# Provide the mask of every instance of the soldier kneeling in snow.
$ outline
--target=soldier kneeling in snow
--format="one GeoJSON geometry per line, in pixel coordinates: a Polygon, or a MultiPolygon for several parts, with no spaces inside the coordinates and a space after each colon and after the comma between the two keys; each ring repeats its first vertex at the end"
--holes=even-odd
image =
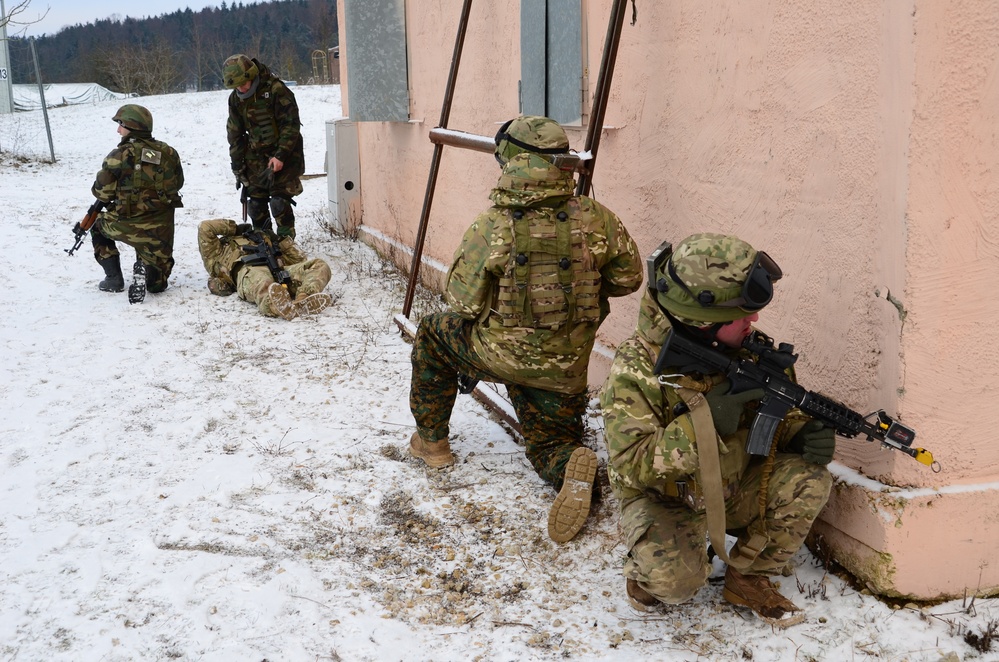
{"type": "Polygon", "coordinates": [[[199,249],[205,267],[209,274],[208,287],[213,294],[227,296],[235,292],[243,299],[256,304],[261,314],[290,320],[305,314],[317,314],[331,305],[332,297],[322,291],[331,280],[331,268],[322,259],[308,259],[298,248],[290,237],[278,238],[266,231],[255,231],[250,224],[239,224],[229,219],[204,220],[199,226],[198,235],[199,249]],[[264,260],[256,257],[270,249],[277,255],[277,263],[269,267],[264,260]],[[284,283],[272,273],[272,267],[285,274],[284,283]],[[267,242],[269,246],[261,246],[261,241],[267,242]]]}

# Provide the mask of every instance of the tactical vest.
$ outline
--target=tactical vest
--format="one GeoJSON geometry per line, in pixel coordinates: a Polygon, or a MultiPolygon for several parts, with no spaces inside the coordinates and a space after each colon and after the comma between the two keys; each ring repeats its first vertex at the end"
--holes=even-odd
{"type": "Polygon", "coordinates": [[[179,191],[181,183],[178,174],[180,170],[180,161],[175,151],[165,143],[151,139],[137,139],[128,143],[128,147],[123,151],[121,180],[119,180],[116,203],[119,208],[119,212],[126,216],[182,206],[179,191]]]}
{"type": "Polygon", "coordinates": [[[278,143],[280,130],[277,120],[277,97],[272,86],[269,81],[266,89],[259,89],[253,97],[241,101],[243,118],[245,122],[247,135],[250,149],[254,151],[276,147],[278,143]]]}
{"type": "Polygon", "coordinates": [[[502,326],[555,330],[580,323],[599,323],[601,275],[594,265],[594,258],[583,234],[578,203],[571,199],[559,207],[521,208],[509,210],[513,239],[510,261],[499,281],[495,309],[502,326]]]}

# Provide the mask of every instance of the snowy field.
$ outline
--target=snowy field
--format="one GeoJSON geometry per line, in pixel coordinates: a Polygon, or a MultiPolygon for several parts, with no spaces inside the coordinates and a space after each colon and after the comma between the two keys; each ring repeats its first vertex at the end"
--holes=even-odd
{"type": "MultiPolygon", "coordinates": [[[[155,136],[177,148],[188,179],[177,218],[176,265],[169,290],[130,307],[124,295],[97,291],[102,274],[88,246],[69,258],[73,227],[93,200],[89,189],[103,157],[116,145],[115,102],[49,110],[57,162],[50,165],[41,111],[0,116],[0,188],[8,284],[0,308],[0,662],[105,661],[551,660],[954,661],[999,659],[999,642],[982,642],[999,624],[999,600],[967,599],[931,606],[887,605],[828,573],[807,550],[797,554],[794,574],[781,580],[781,591],[808,611],[805,623],[780,631],[723,602],[716,580],[691,603],[646,616],[632,611],[625,598],[615,501],[608,489],[578,539],[557,546],[546,535],[546,514],[555,493],[534,474],[514,436],[474,399],[461,396],[452,424],[457,465],[430,474],[405,451],[414,424],[408,409],[409,346],[392,321],[401,308],[406,283],[365,245],[328,232],[326,177],[308,178],[297,206],[300,245],[331,264],[336,305],[315,318],[267,319],[243,300],[211,296],[195,242],[198,221],[241,214],[225,143],[226,94],[209,92],[141,98],[155,116],[155,136]]],[[[307,173],[323,174],[326,121],[341,115],[338,86],[295,87],[304,124],[307,173]]],[[[601,455],[600,418],[593,414],[589,442],[601,455]]],[[[131,264],[134,254],[125,246],[122,263],[131,264]]],[[[419,209],[399,223],[417,223],[419,209]]]]}

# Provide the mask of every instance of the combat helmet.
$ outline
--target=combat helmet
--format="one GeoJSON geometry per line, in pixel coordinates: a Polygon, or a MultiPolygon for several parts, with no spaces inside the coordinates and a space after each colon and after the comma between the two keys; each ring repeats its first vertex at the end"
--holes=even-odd
{"type": "Polygon", "coordinates": [[[649,290],[661,307],[680,322],[693,326],[705,326],[717,323],[727,323],[759,311],[771,301],[773,296],[773,283],[782,277],[782,270],[766,252],[758,251],[746,242],[734,236],[710,233],[698,233],[690,236],[680,242],[674,251],[669,242],[665,242],[651,254],[647,260],[649,290]]]}
{"type": "Polygon", "coordinates": [[[259,75],[259,70],[256,64],[250,58],[243,54],[235,54],[226,59],[222,66],[223,83],[226,88],[230,89],[234,89],[239,87],[245,83],[254,79],[259,75]]]}
{"type": "Polygon", "coordinates": [[[565,154],[569,148],[569,141],[563,128],[552,119],[540,116],[522,116],[503,123],[495,137],[496,148],[493,154],[502,167],[516,155],[525,152],[530,152],[543,155],[565,154]]]}
{"type": "Polygon", "coordinates": [[[120,107],[112,119],[129,130],[153,132],[153,119],[150,111],[145,107],[135,104],[127,104],[120,107]]]}

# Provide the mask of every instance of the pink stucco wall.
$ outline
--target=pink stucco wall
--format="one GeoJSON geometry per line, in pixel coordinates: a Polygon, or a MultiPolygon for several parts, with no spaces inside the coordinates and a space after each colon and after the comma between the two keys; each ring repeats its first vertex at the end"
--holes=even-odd
{"type": "MultiPolygon", "coordinates": [[[[796,344],[801,383],[865,412],[884,407],[918,430],[917,444],[931,450],[945,469],[938,475],[907,457],[862,441],[840,440],[837,489],[817,529],[837,559],[879,592],[928,598],[999,589],[999,564],[989,565],[989,551],[999,547],[999,444],[994,443],[997,347],[991,289],[999,273],[999,148],[999,0],[843,0],[834,4],[681,0],[637,4],[637,23],[624,26],[592,193],[621,216],[645,253],[664,240],[706,230],[737,234],[776,258],[787,274],[759,325],[778,339],[796,344]]],[[[461,1],[408,2],[407,6],[411,122],[359,124],[365,227],[373,241],[385,236],[412,246],[433,150],[426,133],[438,123],[461,1]]],[[[518,114],[519,14],[517,3],[474,2],[449,127],[491,136],[500,122],[518,114]]],[[[490,155],[446,147],[425,248],[427,257],[446,265],[467,224],[482,207],[498,172],[490,155]]],[[[587,91],[595,86],[611,1],[585,0],[587,91]]],[[[609,349],[626,337],[634,327],[638,297],[615,301],[600,340],[609,349]]],[[[607,352],[595,356],[590,380],[598,386],[606,370],[607,352]]],[[[569,130],[573,146],[581,149],[585,131],[569,130]]]]}

